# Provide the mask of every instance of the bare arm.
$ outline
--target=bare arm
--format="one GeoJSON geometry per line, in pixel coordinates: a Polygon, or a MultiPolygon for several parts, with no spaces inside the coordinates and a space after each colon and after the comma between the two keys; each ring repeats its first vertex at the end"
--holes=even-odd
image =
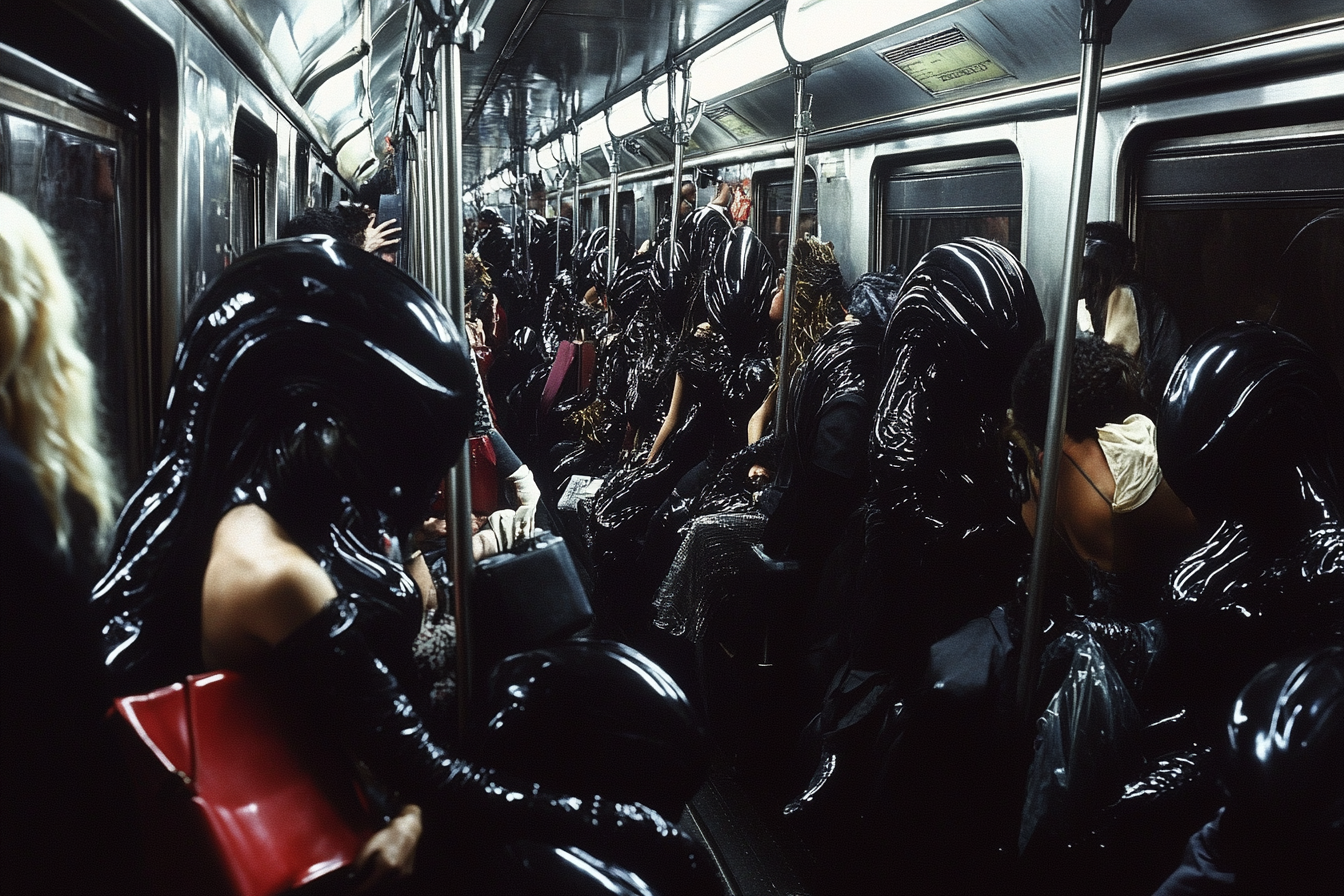
{"type": "Polygon", "coordinates": [[[749,445],[755,443],[763,436],[767,425],[775,413],[776,389],[772,388],[757,411],[753,414],[748,423],[747,433],[749,445]]]}
{"type": "Polygon", "coordinates": [[[678,426],[683,396],[683,379],[679,372],[675,380],[671,402],[666,416],[648,456],[646,463],[652,463],[657,457],[666,441],[678,426]]]}
{"type": "MultiPolygon", "coordinates": [[[[227,512],[216,527],[202,587],[202,655],[210,667],[246,668],[319,612],[337,593],[325,571],[292,541],[274,517],[256,505],[242,505],[227,512]]],[[[415,851],[421,831],[420,808],[408,803],[393,821],[369,838],[355,864],[363,880],[359,893],[390,877],[405,877],[413,871],[415,851]]],[[[419,566],[428,574],[421,557],[419,566]]]]}

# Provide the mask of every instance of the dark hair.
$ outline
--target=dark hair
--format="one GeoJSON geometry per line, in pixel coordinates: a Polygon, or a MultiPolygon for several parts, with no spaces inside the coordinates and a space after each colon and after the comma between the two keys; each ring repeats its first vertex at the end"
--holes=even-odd
{"type": "Polygon", "coordinates": [[[334,211],[310,206],[301,213],[290,219],[283,227],[280,236],[286,238],[307,235],[326,235],[347,241],[349,229],[343,218],[334,211]]]}
{"type": "MultiPolygon", "coordinates": [[[[1121,348],[1090,335],[1079,335],[1074,347],[1069,391],[1066,431],[1073,439],[1080,441],[1094,436],[1097,429],[1108,423],[1120,423],[1132,414],[1148,411],[1139,396],[1141,376],[1137,363],[1121,348]]],[[[1036,343],[1020,365],[1012,385],[1011,402],[1014,422],[1035,446],[1044,445],[1055,344],[1054,338],[1048,338],[1036,343]]]]}

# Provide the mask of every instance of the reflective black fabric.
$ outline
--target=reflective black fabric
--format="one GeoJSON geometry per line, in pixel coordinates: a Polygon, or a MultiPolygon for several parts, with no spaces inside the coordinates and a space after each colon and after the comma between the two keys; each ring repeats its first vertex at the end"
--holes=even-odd
{"type": "Polygon", "coordinates": [[[885,328],[898,297],[903,278],[890,272],[884,273],[870,272],[862,275],[855,281],[844,304],[848,313],[859,320],[885,328]]]}
{"type": "Polygon", "coordinates": [[[705,301],[708,320],[712,327],[723,336],[732,350],[738,353],[761,350],[771,328],[768,315],[776,283],[776,270],[773,260],[764,244],[749,227],[741,227],[731,233],[715,252],[712,267],[705,285],[705,301]]]}
{"type": "MultiPolygon", "coordinates": [[[[671,390],[675,376],[682,377],[684,391],[678,424],[653,463],[646,464],[647,449],[635,452],[626,467],[609,477],[594,501],[594,516],[590,525],[595,560],[602,564],[629,553],[642,539],[651,516],[687,471],[704,461],[714,470],[732,453],[746,444],[746,424],[767,395],[773,375],[767,352],[769,290],[774,280],[773,264],[763,244],[748,228],[739,228],[717,253],[712,278],[714,294],[710,328],[697,329],[682,339],[667,359],[657,396],[671,390]]],[[[636,404],[636,417],[649,417],[655,434],[663,418],[636,404]]],[[[656,326],[650,318],[646,334],[653,337],[656,326]]]]}
{"type": "MultiPolygon", "coordinates": [[[[501,221],[497,221],[486,227],[478,237],[472,251],[483,260],[491,277],[498,281],[504,273],[512,268],[512,230],[501,221]]],[[[481,221],[485,221],[484,214],[481,221]]]]}
{"type": "Polygon", "coordinates": [[[1344,396],[1325,362],[1297,338],[1267,325],[1244,323],[1214,331],[1195,343],[1179,361],[1158,412],[1158,459],[1171,486],[1205,526],[1218,525],[1206,544],[1176,567],[1166,610],[1171,647],[1163,689],[1204,715],[1207,731],[1219,728],[1239,688],[1266,663],[1294,649],[1323,639],[1344,640],[1344,506],[1339,467],[1344,449],[1344,396]]]}
{"type": "Polygon", "coordinates": [[[866,548],[858,583],[861,602],[856,659],[863,668],[920,667],[919,648],[1009,598],[1028,544],[1012,492],[1000,430],[1012,376],[1025,352],[1044,331],[1043,319],[1029,275],[1017,259],[997,243],[969,237],[933,249],[923,257],[905,280],[882,342],[881,366],[886,372],[870,441],[871,490],[866,500],[866,548]]]}
{"type": "Polygon", "coordinates": [[[94,612],[102,625],[106,663],[120,694],[162,686],[200,668],[200,585],[214,528],[226,507],[240,502],[234,490],[256,495],[297,543],[326,543],[330,524],[351,506],[368,527],[388,518],[390,531],[403,534],[422,520],[438,480],[454,460],[468,426],[474,401],[475,377],[465,344],[436,301],[414,280],[368,253],[325,237],[305,237],[273,243],[239,259],[208,287],[187,318],[152,469],[119,520],[112,566],[94,591],[94,612]]]}

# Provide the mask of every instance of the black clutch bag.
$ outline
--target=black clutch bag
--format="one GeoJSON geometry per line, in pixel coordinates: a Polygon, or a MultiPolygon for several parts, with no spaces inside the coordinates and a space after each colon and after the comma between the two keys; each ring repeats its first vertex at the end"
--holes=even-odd
{"type": "Polygon", "coordinates": [[[570,637],[590,625],[593,619],[591,604],[563,538],[540,529],[534,536],[516,543],[510,551],[479,561],[473,582],[471,632],[477,681],[484,682],[493,666],[506,656],[556,643],[570,637]]]}

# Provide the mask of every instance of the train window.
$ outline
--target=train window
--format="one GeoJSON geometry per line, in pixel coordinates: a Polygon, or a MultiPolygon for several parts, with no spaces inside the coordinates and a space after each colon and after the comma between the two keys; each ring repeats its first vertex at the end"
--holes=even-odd
{"type": "Polygon", "coordinates": [[[257,247],[261,241],[260,227],[261,223],[260,199],[263,194],[261,169],[256,164],[242,157],[235,155],[232,160],[231,246],[235,256],[257,247]]]}
{"type": "Polygon", "coordinates": [[[144,257],[139,200],[138,159],[142,144],[136,117],[108,109],[107,116],[97,115],[20,82],[0,78],[0,189],[14,196],[50,227],[61,250],[66,271],[85,308],[86,345],[98,375],[111,456],[123,482],[145,469],[152,426],[149,398],[143,388],[148,379],[149,348],[143,337],[149,325],[143,274],[133,260],[144,257]]]}
{"type": "Polygon", "coordinates": [[[294,160],[294,178],[292,188],[292,205],[295,214],[300,213],[313,203],[309,181],[310,159],[310,148],[308,142],[300,138],[297,142],[294,160]]]}
{"type": "Polygon", "coordinates": [[[323,170],[321,177],[321,207],[328,208],[332,205],[334,190],[334,177],[330,172],[323,170]]]}
{"type": "Polygon", "coordinates": [[[1330,124],[1161,141],[1151,144],[1135,169],[1136,227],[1140,272],[1145,280],[1171,307],[1188,342],[1209,328],[1240,319],[1268,321],[1292,331],[1325,355],[1344,382],[1344,314],[1340,302],[1344,287],[1344,121],[1330,124]]]}
{"type": "Polygon", "coordinates": [[[635,235],[635,195],[633,191],[622,191],[617,194],[617,215],[618,229],[622,232],[633,242],[635,235]]]}
{"type": "Polygon", "coordinates": [[[265,237],[266,183],[266,173],[273,164],[275,156],[275,137],[261,124],[240,108],[235,123],[232,164],[230,229],[230,243],[235,256],[254,249],[263,242],[265,237]]]}
{"type": "Polygon", "coordinates": [[[663,185],[654,186],[655,222],[655,226],[669,215],[672,188],[670,183],[663,185]]]}
{"type": "Polygon", "coordinates": [[[879,267],[884,269],[894,264],[902,271],[908,271],[928,250],[942,243],[969,235],[993,239],[1017,255],[1021,250],[1022,176],[1020,162],[1015,153],[997,156],[935,161],[916,164],[890,164],[879,168],[881,212],[879,267]]]}
{"type": "MultiPolygon", "coordinates": [[[[788,237],[792,208],[792,187],[791,172],[785,172],[781,175],[764,175],[757,180],[755,207],[759,210],[757,230],[766,243],[776,263],[782,267],[786,261],[786,248],[790,242],[788,237]]],[[[817,182],[814,174],[808,169],[803,184],[799,229],[799,235],[808,234],[816,236],[818,232],[817,199],[817,182]]]]}

